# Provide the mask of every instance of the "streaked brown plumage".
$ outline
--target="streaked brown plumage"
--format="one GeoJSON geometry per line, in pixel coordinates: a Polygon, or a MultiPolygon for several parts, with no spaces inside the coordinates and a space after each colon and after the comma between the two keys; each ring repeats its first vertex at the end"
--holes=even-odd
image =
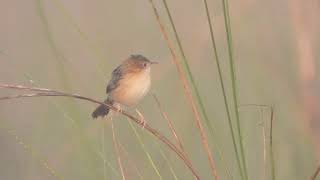
{"type": "MultiPolygon", "coordinates": [[[[141,55],[132,55],[114,70],[113,70],[111,79],[107,86],[106,93],[108,94],[108,98],[104,102],[112,105],[116,103],[121,105],[130,106],[134,105],[142,99],[146,95],[149,90],[151,82],[150,74],[151,66],[154,62],[149,61],[148,59],[141,55]]],[[[109,112],[109,107],[101,105],[92,113],[92,117],[95,118],[102,116],[106,116],[109,112]]]]}

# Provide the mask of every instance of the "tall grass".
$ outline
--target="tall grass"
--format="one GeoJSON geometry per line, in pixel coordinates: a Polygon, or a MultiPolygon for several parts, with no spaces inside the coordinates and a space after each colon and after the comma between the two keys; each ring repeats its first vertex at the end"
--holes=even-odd
{"type": "Polygon", "coordinates": [[[246,180],[248,179],[247,168],[245,154],[244,150],[243,139],[241,131],[241,126],[239,113],[238,94],[237,89],[236,72],[234,58],[234,53],[231,26],[229,11],[229,9],[228,0],[222,0],[223,8],[224,20],[225,28],[227,39],[228,50],[229,56],[230,73],[232,85],[232,95],[234,103],[234,109],[236,117],[237,133],[239,139],[238,139],[240,146],[240,151],[242,163],[243,173],[246,180]]]}
{"type": "Polygon", "coordinates": [[[190,69],[183,51],[182,46],[171,15],[170,11],[167,4],[166,0],[162,0],[164,5],[172,27],[173,28],[176,40],[178,42],[180,53],[182,54],[183,58],[184,65],[187,69],[187,73],[185,73],[184,72],[180,63],[177,58],[177,56],[174,50],[174,48],[163,25],[163,24],[160,19],[159,15],[152,0],[149,0],[150,4],[151,4],[158,23],[160,27],[160,29],[167,43],[168,47],[169,48],[175,64],[181,81],[182,81],[187,99],[188,100],[191,107],[194,115],[194,119],[200,132],[202,145],[207,155],[209,161],[211,172],[213,176],[216,180],[218,177],[213,157],[207,139],[205,131],[201,123],[200,115],[198,111],[188,83],[185,74],[187,74],[190,79],[191,79],[192,85],[196,92],[198,102],[202,108],[202,112],[205,113],[204,116],[207,117],[206,113],[194,80],[190,69]]]}
{"type": "MultiPolygon", "coordinates": [[[[65,64],[68,60],[67,59],[59,48],[55,42],[54,35],[51,30],[50,25],[50,23],[47,18],[45,8],[45,2],[42,0],[36,0],[37,7],[41,22],[42,22],[44,31],[45,31],[45,36],[51,49],[58,64],[57,69],[59,71],[60,79],[62,82],[64,89],[71,91],[70,83],[68,80],[67,73],[65,69],[65,64]]],[[[59,0],[54,0],[53,3],[61,13],[69,22],[76,29],[80,36],[81,37],[89,44],[89,39],[87,36],[75,22],[71,16],[68,12],[60,2],[59,0]]],[[[64,115],[64,117],[70,120],[74,123],[76,123],[76,121],[81,113],[81,111],[79,108],[75,109],[76,104],[74,102],[73,104],[68,106],[68,110],[64,110],[66,105],[65,103],[63,106],[55,103],[55,106],[61,110],[64,115]],[[75,112],[70,116],[64,111],[68,111],[68,113],[69,113],[75,112]],[[70,117],[72,116],[76,116],[74,117],[70,117]]],[[[97,57],[101,57],[99,55],[99,50],[96,48],[92,48],[97,56],[97,57]]],[[[106,161],[105,158],[102,158],[103,163],[104,167],[106,165],[106,161]]],[[[101,74],[102,74],[102,70],[98,67],[100,73],[101,74]]],[[[104,168],[104,177],[106,176],[105,173],[105,167],[104,168]]],[[[79,125],[75,125],[79,128],[80,128],[79,125]]],[[[114,169],[113,167],[113,171],[114,173],[114,169]]],[[[98,154],[98,152],[95,153],[98,154]]]]}
{"type": "Polygon", "coordinates": [[[240,157],[237,146],[235,138],[236,138],[235,135],[233,127],[231,118],[230,111],[227,98],[226,91],[222,75],[222,71],[221,69],[220,62],[216,45],[215,37],[214,36],[213,27],[212,23],[208,6],[207,0],[204,0],[205,9],[208,23],[212,45],[213,50],[216,64],[217,66],[219,77],[220,84],[222,91],[223,98],[227,116],[229,128],[231,134],[233,146],[234,151],[235,151],[237,166],[238,166],[238,170],[242,179],[244,178],[241,166],[240,157]]]}
{"type": "Polygon", "coordinates": [[[126,180],[127,179],[126,176],[123,165],[121,158],[121,156],[119,148],[119,144],[116,138],[114,127],[113,121],[111,119],[111,121],[112,137],[115,151],[115,155],[116,154],[119,167],[122,177],[122,180],[126,180]]]}
{"type": "Polygon", "coordinates": [[[275,180],[276,179],[275,170],[275,162],[274,155],[273,138],[273,134],[274,118],[274,108],[275,107],[271,106],[270,111],[271,111],[270,122],[269,141],[269,152],[270,158],[271,172],[271,176],[272,180],[275,180]]]}
{"type": "Polygon", "coordinates": [[[124,152],[125,156],[128,160],[128,162],[136,172],[139,177],[140,180],[143,180],[144,179],[142,174],[138,167],[136,162],[135,162],[131,159],[129,154],[128,152],[120,142],[119,141],[119,146],[122,152],[124,152]]]}
{"type": "MultiPolygon", "coordinates": [[[[240,176],[235,176],[235,179],[249,180],[249,170],[247,164],[248,158],[246,157],[243,131],[244,129],[240,117],[239,83],[237,73],[237,66],[233,44],[233,38],[229,4],[227,0],[222,0],[224,26],[227,44],[228,63],[230,71],[231,85],[231,97],[228,96],[226,87],[228,87],[226,83],[228,79],[223,79],[223,71],[221,67],[222,56],[219,54],[214,33],[214,24],[211,18],[207,0],[203,0],[212,46],[212,51],[217,67],[223,100],[223,107],[226,111],[228,127],[232,138],[232,151],[235,155],[234,163],[237,165],[228,164],[224,167],[227,173],[229,179],[233,179],[234,172],[230,171],[230,166],[236,166],[240,176]],[[231,118],[234,112],[235,118],[231,118]]],[[[167,0],[158,1],[163,4],[165,12],[169,20],[169,26],[173,31],[173,42],[169,37],[167,30],[157,10],[153,1],[149,0],[152,6],[157,23],[171,53],[174,64],[176,66],[180,80],[183,86],[185,95],[191,108],[194,120],[200,133],[202,146],[206,154],[212,178],[217,179],[221,178],[222,173],[216,169],[215,158],[220,155],[222,162],[218,166],[223,166],[225,154],[214,141],[211,145],[216,145],[218,150],[217,155],[210,146],[203,123],[208,127],[210,135],[215,138],[215,127],[207,112],[207,108],[204,104],[202,94],[200,93],[198,83],[189,64],[189,60],[184,50],[182,40],[177,29],[172,12],[169,7],[167,0]],[[174,46],[177,42],[177,48],[174,46]]],[[[127,172],[121,151],[126,152],[116,135],[114,125],[111,123],[112,137],[115,152],[112,156],[117,157],[116,169],[107,159],[105,127],[103,125],[101,131],[101,152],[92,142],[84,132],[84,128],[80,126],[78,117],[83,113],[81,109],[72,110],[71,108],[66,110],[66,105],[57,103],[51,98],[47,101],[63,116],[63,120],[69,120],[86,154],[93,155],[89,163],[82,165],[90,170],[94,179],[101,179],[97,171],[99,166],[103,166],[103,179],[108,179],[107,168],[120,179],[130,179],[127,172]],[[103,160],[102,164],[99,160],[103,160]]],[[[186,165],[193,174],[195,179],[200,179],[198,172],[201,167],[194,167],[189,156],[190,154],[184,146],[182,139],[175,130],[174,124],[163,109],[159,100],[155,97],[159,109],[163,119],[167,121],[169,132],[168,138],[148,124],[145,131],[150,133],[157,138],[155,141],[161,141],[186,165]]],[[[53,34],[45,12],[43,0],[36,0],[38,13],[44,29],[47,41],[56,59],[58,73],[64,88],[71,91],[70,82],[64,64],[66,58],[55,43],[53,34]]],[[[100,63],[96,68],[103,83],[105,82],[104,76],[103,61],[108,58],[102,56],[101,48],[92,43],[89,37],[74,20],[70,13],[59,0],[55,0],[51,2],[68,22],[77,32],[84,41],[89,49],[91,49],[100,63]]],[[[269,135],[264,126],[263,128],[264,172],[264,178],[267,178],[267,157],[269,154],[270,166],[270,175],[272,180],[276,179],[276,169],[275,164],[273,135],[274,117],[274,110],[271,106],[270,128],[269,135]],[[269,153],[267,147],[269,144],[269,153]]],[[[128,117],[130,126],[137,140],[137,146],[141,147],[142,152],[146,157],[157,179],[165,179],[165,175],[161,173],[161,169],[155,158],[151,156],[152,153],[148,152],[146,143],[142,140],[142,136],[131,122],[131,119],[139,125],[140,120],[125,112],[121,114],[128,117]]],[[[25,150],[53,177],[60,180],[66,178],[35,150],[18,136],[16,132],[3,129],[0,125],[0,129],[2,129],[15,138],[17,143],[22,145],[25,150]]],[[[43,92],[37,92],[30,94],[22,94],[5,98],[0,96],[0,100],[24,97],[53,96],[65,96],[88,100],[84,97],[79,95],[58,93],[56,94],[47,94],[43,92]]],[[[179,176],[175,163],[168,158],[166,152],[161,149],[157,152],[164,159],[173,179],[178,180],[179,176]]],[[[31,74],[23,72],[26,80],[34,86],[41,86],[31,74]]],[[[140,179],[144,179],[143,170],[140,171],[137,163],[133,162],[133,167],[139,176],[140,179]]],[[[310,179],[315,180],[318,176],[320,171],[320,167],[317,168],[310,179]]],[[[99,103],[101,102],[93,100],[90,102],[99,103]]]]}
{"type": "Polygon", "coordinates": [[[153,169],[156,173],[160,180],[163,180],[162,175],[161,175],[159,170],[153,159],[151,155],[147,150],[144,143],[143,143],[142,139],[140,135],[137,131],[136,129],[130,121],[129,122],[130,126],[132,129],[135,135],[139,142],[140,146],[141,146],[144,153],[146,154],[147,158],[151,165],[153,169]]]}
{"type": "MultiPolygon", "coordinates": [[[[59,0],[54,0],[53,3],[68,21],[76,30],[80,36],[91,50],[92,50],[96,57],[96,58],[100,60],[99,66],[97,66],[98,71],[99,69],[99,74],[101,78],[105,75],[103,75],[103,71],[101,67],[105,64],[100,61],[104,60],[102,61],[104,62],[106,58],[102,56],[101,49],[97,46],[91,42],[88,36],[85,32],[81,30],[80,26],[78,25],[70,14],[59,0]]],[[[144,145],[139,135],[134,131],[137,138],[141,147],[148,158],[149,161],[159,177],[162,179],[162,177],[154,162],[151,157],[149,152],[146,150],[144,145]]],[[[119,154],[117,154],[118,158],[118,162],[121,172],[120,170],[123,179],[125,179],[125,178],[122,165],[120,160],[119,159],[119,154]]],[[[103,159],[104,165],[103,163],[104,169],[104,178],[106,178],[105,171],[105,160],[103,159]]],[[[114,145],[116,149],[118,149],[117,145],[114,141],[114,145]]],[[[115,138],[113,133],[113,140],[115,138]]],[[[43,0],[37,0],[40,2],[43,0]]],[[[105,156],[104,152],[102,156],[105,156]]],[[[119,151],[114,151],[117,152],[119,151]]]]}
{"type": "Polygon", "coordinates": [[[102,162],[103,164],[103,180],[106,180],[107,179],[106,164],[105,160],[104,160],[106,155],[106,151],[105,138],[105,123],[104,123],[101,128],[101,152],[102,150],[101,155],[104,157],[102,162]]]}

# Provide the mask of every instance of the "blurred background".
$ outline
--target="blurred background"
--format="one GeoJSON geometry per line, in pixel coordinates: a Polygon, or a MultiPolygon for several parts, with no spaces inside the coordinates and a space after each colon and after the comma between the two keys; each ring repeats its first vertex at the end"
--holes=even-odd
{"type": "MultiPolygon", "coordinates": [[[[79,1],[61,0],[37,0],[33,1],[1,0],[0,12],[0,83],[6,83],[49,88],[66,92],[75,93],[101,100],[106,97],[105,88],[112,70],[131,54],[141,54],[159,63],[152,71],[152,87],[151,92],[157,95],[164,110],[172,121],[197,171],[203,179],[212,179],[207,158],[201,144],[199,132],[196,126],[170,53],[163,38],[149,2],[145,0],[120,1],[112,0],[79,1]]],[[[313,174],[319,162],[320,111],[319,106],[320,79],[318,75],[320,52],[320,20],[320,1],[278,0],[243,0],[230,2],[230,14],[234,44],[235,63],[240,105],[251,104],[273,105],[275,110],[273,134],[276,179],[286,180],[307,179],[313,174]]],[[[95,121],[90,116],[96,105],[85,101],[59,97],[49,98],[45,97],[0,101],[0,179],[20,180],[55,179],[122,179],[112,138],[111,122],[95,121]]],[[[237,167],[226,115],[203,2],[191,0],[177,1],[168,0],[168,4],[209,117],[215,129],[214,137],[206,130],[219,175],[223,179],[240,179],[237,167]]],[[[190,179],[194,177],[177,156],[158,140],[135,124],[131,124],[124,116],[117,116],[113,118],[116,137],[120,145],[120,155],[127,179],[190,179]]],[[[270,110],[254,107],[242,107],[240,114],[249,179],[271,179],[269,157],[264,160],[266,146],[263,132],[269,130],[270,110]]],[[[232,103],[230,73],[221,0],[208,1],[224,78],[226,85],[228,100],[232,103]]],[[[150,94],[137,106],[143,113],[149,124],[174,141],[166,122],[162,116],[153,98],[150,94]]],[[[172,40],[173,34],[162,1],[155,1],[156,6],[172,40]]],[[[20,93],[13,90],[0,89],[0,97],[20,93]]],[[[134,115],[133,109],[127,109],[134,115]]]]}

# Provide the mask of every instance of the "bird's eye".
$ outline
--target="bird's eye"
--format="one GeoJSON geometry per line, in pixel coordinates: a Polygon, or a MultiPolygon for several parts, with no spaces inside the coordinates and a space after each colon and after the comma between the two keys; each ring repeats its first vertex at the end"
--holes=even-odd
{"type": "Polygon", "coordinates": [[[143,67],[147,67],[147,63],[143,63],[143,67]]]}

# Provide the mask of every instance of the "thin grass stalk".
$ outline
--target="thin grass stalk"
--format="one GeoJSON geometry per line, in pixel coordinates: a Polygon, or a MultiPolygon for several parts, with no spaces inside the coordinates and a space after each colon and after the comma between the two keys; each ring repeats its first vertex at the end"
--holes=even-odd
{"type": "Polygon", "coordinates": [[[160,17],[154,4],[152,0],[148,0],[151,4],[158,23],[160,27],[160,29],[167,43],[168,47],[170,50],[172,57],[178,71],[179,77],[183,84],[186,96],[187,96],[188,101],[191,106],[195,120],[201,136],[201,141],[202,143],[208,158],[212,175],[217,179],[218,179],[217,172],[215,166],[215,165],[211,152],[204,129],[201,123],[200,115],[197,109],[195,101],[193,99],[191,91],[189,85],[182,68],[181,65],[178,60],[172,44],[164,27],[160,19],[160,17]]]}
{"type": "Polygon", "coordinates": [[[262,108],[260,109],[259,110],[260,117],[261,121],[262,131],[263,149],[263,167],[264,165],[263,172],[262,180],[266,180],[267,176],[266,172],[267,168],[267,138],[265,125],[263,116],[264,114],[264,109],[262,108]]]}
{"type": "Polygon", "coordinates": [[[142,175],[137,166],[137,164],[132,161],[129,155],[129,154],[121,143],[118,141],[119,147],[119,149],[123,151],[128,160],[129,164],[132,164],[133,167],[137,173],[140,179],[141,180],[143,180],[144,179],[142,175]]]}
{"type": "MultiPolygon", "coordinates": [[[[160,111],[162,116],[167,122],[170,130],[177,143],[182,151],[189,160],[190,162],[190,157],[189,159],[188,155],[183,146],[182,141],[177,134],[177,133],[174,127],[172,122],[169,118],[166,112],[163,110],[159,100],[155,94],[153,94],[153,96],[157,105],[157,106],[160,111]]],[[[170,170],[173,174],[174,178],[177,180],[177,177],[174,172],[173,169],[170,164],[168,159],[165,155],[162,150],[160,150],[162,155],[169,165],[170,166],[170,170]]]]}
{"type": "Polygon", "coordinates": [[[274,112],[274,107],[269,105],[253,104],[247,104],[239,106],[239,109],[245,107],[243,108],[251,107],[266,108],[270,110],[270,121],[269,138],[269,148],[270,162],[271,170],[270,168],[271,174],[271,179],[274,180],[276,179],[275,174],[275,165],[274,154],[273,149],[274,151],[273,142],[273,130],[274,112]]]}
{"type": "MultiPolygon", "coordinates": [[[[102,152],[103,156],[106,156],[105,145],[105,124],[104,122],[101,128],[101,144],[102,152]]],[[[103,179],[106,180],[107,180],[106,165],[105,158],[103,158],[103,179]]]]}
{"type": "Polygon", "coordinates": [[[64,177],[58,174],[56,170],[51,166],[47,160],[41,157],[40,156],[33,148],[32,146],[24,142],[22,138],[13,130],[5,128],[1,126],[0,127],[0,128],[4,130],[10,135],[15,138],[16,142],[23,147],[23,149],[27,152],[31,154],[31,156],[35,158],[44,168],[45,169],[56,179],[60,180],[64,180],[64,177]]]}
{"type": "MultiPolygon", "coordinates": [[[[57,103],[49,100],[47,101],[54,106],[63,116],[65,118],[71,122],[73,128],[77,129],[80,136],[79,138],[82,143],[85,143],[90,142],[87,138],[83,133],[79,125],[76,120],[67,113],[64,108],[60,107],[62,106],[57,103]]],[[[24,77],[27,81],[33,85],[39,85],[29,74],[25,73],[24,72],[24,77]]],[[[94,155],[98,156],[98,153],[93,149],[89,146],[85,145],[85,146],[89,153],[93,153],[94,155]]],[[[113,168],[113,174],[114,172],[117,176],[118,175],[116,171],[114,171],[114,168],[109,164],[107,165],[111,168],[113,168]]],[[[2,54],[10,58],[10,56],[4,52],[0,52],[2,54]]],[[[90,165],[86,164],[87,168],[92,168],[90,165]]],[[[92,170],[96,169],[97,168],[93,168],[92,170]]],[[[95,177],[97,177],[96,174],[95,177]]],[[[10,62],[12,62],[11,60],[10,62]]],[[[105,159],[104,160],[105,162],[105,159]]]]}
{"type": "Polygon", "coordinates": [[[131,122],[129,120],[129,123],[131,127],[139,142],[141,146],[149,161],[154,170],[158,176],[160,180],[164,180],[163,179],[160,173],[160,172],[157,167],[153,160],[153,159],[148,151],[146,150],[145,145],[143,142],[141,137],[134,126],[133,126],[131,122]]]}
{"type": "Polygon", "coordinates": [[[163,149],[160,149],[160,153],[167,163],[169,167],[171,173],[174,179],[174,180],[178,180],[178,179],[177,175],[176,175],[171,163],[170,162],[166,155],[165,154],[162,150],[163,149]]]}
{"type": "MultiPolygon", "coordinates": [[[[36,93],[26,94],[20,95],[10,96],[4,97],[0,97],[0,101],[2,100],[6,100],[19,98],[28,97],[43,97],[47,96],[45,97],[60,96],[65,96],[61,94],[60,95],[58,94],[51,94],[43,92],[40,93],[36,93]]],[[[99,153],[97,153],[91,149],[88,149],[89,151],[94,153],[97,154],[99,153]]],[[[92,168],[93,167],[87,165],[87,168],[90,168],[95,169],[93,168],[92,168]]],[[[112,168],[112,166],[110,165],[108,166],[112,168]]],[[[117,176],[117,172],[113,172],[116,174],[117,176]]],[[[96,178],[98,177],[95,174],[96,178]]],[[[79,134],[82,135],[83,137],[83,134],[79,134]]],[[[103,156],[100,157],[104,158],[103,156]]]]}
{"type": "Polygon", "coordinates": [[[59,9],[63,16],[67,17],[66,18],[72,26],[74,26],[76,30],[80,35],[87,43],[90,49],[91,47],[98,59],[104,59],[101,55],[100,51],[101,50],[96,47],[92,47],[91,42],[89,38],[85,32],[81,30],[80,26],[76,23],[72,16],[69,14],[67,10],[60,1],[61,0],[54,0],[52,1],[57,8],[59,8],[59,9]]]}
{"type": "Polygon", "coordinates": [[[123,166],[121,159],[121,155],[119,150],[118,143],[116,139],[115,133],[114,126],[112,119],[111,120],[111,126],[112,132],[112,136],[114,147],[117,157],[117,159],[119,167],[122,177],[123,180],[126,180],[126,178],[123,166]]]}
{"type": "MultiPolygon", "coordinates": [[[[30,153],[32,157],[37,157],[39,163],[43,165],[53,176],[60,180],[64,179],[63,177],[57,174],[55,170],[51,167],[47,161],[39,157],[35,151],[31,146],[32,145],[27,144],[23,141],[21,137],[20,138],[14,130],[5,129],[5,131],[9,134],[14,137],[18,144],[22,145],[24,150],[30,153]]],[[[11,57],[7,54],[7,53],[2,50],[0,53],[1,54],[9,58],[11,57]]],[[[34,81],[30,79],[26,78],[30,82],[34,83],[34,81]]],[[[0,126],[0,128],[4,128],[0,126]]],[[[25,77],[27,77],[26,74],[25,77]]]]}
{"type": "Polygon", "coordinates": [[[159,100],[155,94],[153,94],[153,96],[157,105],[157,106],[160,111],[162,116],[167,122],[170,130],[172,134],[180,148],[184,153],[187,157],[188,157],[188,156],[183,146],[182,141],[177,134],[177,133],[174,127],[172,122],[169,118],[166,112],[163,110],[159,100]]]}
{"type": "Polygon", "coordinates": [[[269,149],[270,159],[271,163],[270,161],[271,169],[271,176],[272,180],[275,180],[276,179],[275,172],[275,162],[274,155],[273,138],[273,129],[274,113],[274,109],[272,105],[270,111],[271,109],[270,125],[270,130],[269,134],[270,138],[269,144],[270,148],[269,149]]]}
{"type": "MultiPolygon", "coordinates": [[[[177,144],[179,145],[180,149],[184,154],[189,161],[191,161],[188,155],[183,146],[181,138],[179,138],[175,129],[172,122],[165,111],[163,110],[159,100],[155,94],[153,94],[153,96],[157,105],[158,108],[161,113],[162,117],[167,121],[169,128],[172,134],[175,139],[177,144]]],[[[175,180],[177,178],[175,174],[174,175],[175,180]]],[[[162,155],[165,156],[162,151],[161,150],[162,155]]],[[[167,160],[168,162],[167,157],[164,157],[167,160]]],[[[169,169],[172,171],[172,168],[169,169]]],[[[170,165],[169,161],[168,164],[170,165]]]]}
{"type": "Polygon", "coordinates": [[[242,179],[244,178],[243,174],[237,146],[235,138],[234,128],[233,127],[231,118],[230,111],[227,98],[225,87],[223,80],[221,67],[217,49],[214,35],[213,31],[213,27],[212,23],[208,6],[207,0],[204,0],[205,9],[210,32],[210,34],[212,45],[213,50],[218,71],[220,84],[221,86],[224,101],[224,105],[226,110],[229,128],[231,134],[233,146],[235,152],[238,169],[242,179]]]}
{"type": "Polygon", "coordinates": [[[228,50],[229,58],[230,69],[230,73],[232,84],[232,95],[234,103],[234,108],[236,117],[237,133],[239,139],[240,149],[241,158],[242,162],[243,172],[245,179],[248,179],[247,169],[246,162],[245,154],[244,150],[243,139],[241,131],[240,118],[238,107],[239,107],[237,93],[237,86],[235,69],[234,60],[233,48],[233,44],[230,21],[229,12],[228,0],[222,0],[223,8],[224,20],[225,28],[227,39],[228,50]]]}
{"type": "Polygon", "coordinates": [[[316,180],[316,179],[318,176],[320,172],[320,165],[319,165],[314,173],[311,177],[310,180],[316,180]]]}
{"type": "MultiPolygon", "coordinates": [[[[61,105],[55,102],[49,101],[47,101],[51,104],[63,115],[63,117],[70,121],[72,125],[72,127],[77,129],[79,134],[80,134],[80,139],[82,143],[86,143],[90,142],[84,134],[76,120],[67,113],[65,109],[60,106],[61,105]]],[[[86,147],[89,152],[94,154],[96,156],[102,158],[102,159],[108,166],[116,176],[119,176],[119,174],[115,168],[107,161],[106,160],[103,154],[87,145],[83,147],[86,147]]],[[[23,74],[24,78],[30,83],[33,85],[38,86],[40,86],[40,84],[35,81],[30,74],[24,73],[23,74]]],[[[13,64],[13,65],[17,65],[13,63],[14,61],[14,59],[8,54],[4,51],[3,50],[1,51],[0,49],[0,54],[8,58],[9,61],[7,61],[13,64]]]]}
{"type": "Polygon", "coordinates": [[[183,64],[187,72],[186,74],[187,74],[190,80],[191,84],[191,86],[194,90],[196,97],[198,104],[199,102],[201,112],[204,117],[206,123],[211,133],[214,132],[213,126],[212,125],[208,117],[199,91],[197,85],[195,81],[190,67],[186,56],[184,52],[180,38],[178,34],[170,11],[166,0],[162,0],[169,18],[171,26],[172,26],[174,33],[174,35],[178,44],[179,50],[182,56],[183,64]]]}
{"type": "Polygon", "coordinates": [[[45,37],[47,38],[48,42],[49,45],[55,57],[57,64],[58,67],[57,68],[59,71],[59,79],[60,79],[62,83],[64,88],[67,90],[71,90],[70,84],[68,78],[64,65],[64,61],[65,63],[67,60],[63,54],[56,45],[54,39],[50,30],[49,24],[47,19],[44,7],[43,2],[42,0],[36,0],[37,4],[37,8],[39,13],[40,19],[43,25],[44,30],[46,35],[45,37]]]}
{"type": "Polygon", "coordinates": [[[104,74],[102,69],[103,65],[102,62],[104,62],[106,58],[102,55],[102,51],[98,46],[93,44],[88,36],[80,27],[75,21],[68,11],[59,0],[52,0],[54,1],[49,1],[51,2],[59,9],[61,13],[69,23],[73,26],[80,36],[87,44],[87,45],[94,54],[96,57],[96,58],[100,60],[99,66],[96,66],[96,67],[99,71],[100,76],[104,78],[104,74]]]}
{"type": "MultiPolygon", "coordinates": [[[[71,94],[57,91],[48,89],[46,88],[36,88],[23,86],[19,85],[3,84],[0,83],[0,88],[14,89],[19,90],[26,90],[40,92],[38,93],[30,94],[26,94],[11,96],[0,97],[0,100],[6,100],[18,98],[29,97],[43,97],[56,96],[74,98],[82,100],[88,101],[95,104],[104,105],[108,107],[112,110],[118,112],[118,108],[112,106],[103,102],[87,97],[76,94],[71,94]]],[[[135,117],[124,111],[120,111],[119,113],[125,116],[130,120],[134,121],[134,122],[142,127],[161,141],[180,158],[193,174],[193,175],[197,177],[197,179],[201,179],[200,178],[194,168],[190,161],[186,158],[182,151],[173,143],[167,138],[155,129],[150,126],[146,123],[144,126],[141,120],[141,119],[135,117]]]]}
{"type": "MultiPolygon", "coordinates": [[[[215,131],[207,115],[203,101],[201,97],[196,83],[193,77],[190,66],[189,67],[188,61],[185,55],[180,38],[178,34],[172,17],[167,3],[166,0],[163,0],[170,22],[171,25],[174,31],[174,34],[178,44],[179,49],[183,58],[184,67],[185,67],[187,71],[187,75],[189,75],[189,78],[192,86],[196,95],[196,98],[198,103],[200,107],[201,112],[210,131],[210,132],[214,139],[215,137],[215,131]]],[[[225,160],[224,160],[222,151],[221,150],[219,145],[217,145],[218,153],[223,163],[226,164],[225,160]]],[[[230,177],[230,179],[233,179],[230,171],[226,165],[225,169],[227,173],[230,177]]],[[[211,168],[212,169],[213,169],[214,163],[214,161],[210,161],[210,158],[209,160],[211,168]]],[[[214,178],[218,179],[217,177],[214,178]]],[[[213,170],[212,171],[214,174],[213,170]]]]}
{"type": "Polygon", "coordinates": [[[112,171],[116,176],[120,178],[120,174],[118,173],[117,169],[110,164],[111,163],[102,158],[106,158],[104,157],[102,152],[97,152],[97,154],[101,157],[103,161],[112,171]]]}

